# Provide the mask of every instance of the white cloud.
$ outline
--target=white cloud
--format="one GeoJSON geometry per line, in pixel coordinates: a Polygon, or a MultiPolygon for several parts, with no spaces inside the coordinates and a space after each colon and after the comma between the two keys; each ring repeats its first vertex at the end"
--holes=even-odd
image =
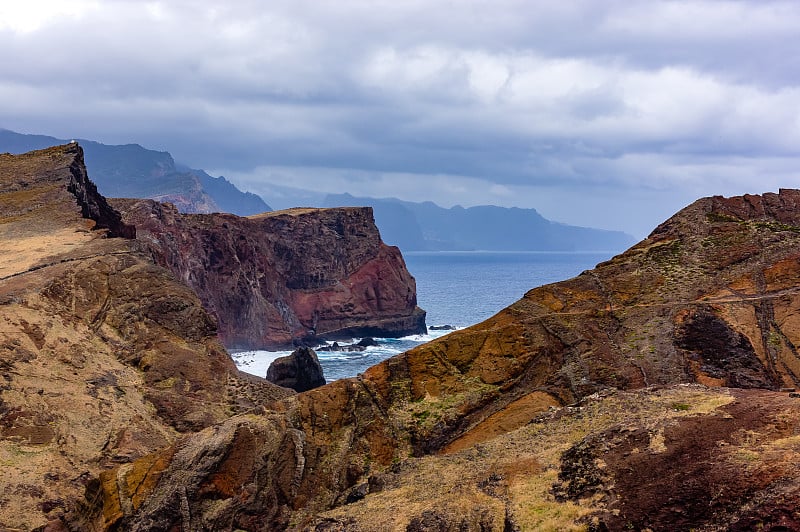
{"type": "Polygon", "coordinates": [[[796,34],[800,19],[800,7],[794,2],[753,2],[714,0],[696,1],[669,0],[658,2],[632,3],[624,8],[611,12],[602,22],[603,29],[610,33],[619,32],[640,38],[672,41],[689,39],[706,42],[713,39],[735,40],[789,34],[796,34]]]}
{"type": "Polygon", "coordinates": [[[66,2],[59,0],[27,0],[23,2],[6,1],[0,4],[0,30],[8,30],[15,33],[24,34],[35,32],[60,19],[79,19],[85,16],[90,12],[100,8],[100,2],[96,0],[77,0],[66,2]]]}

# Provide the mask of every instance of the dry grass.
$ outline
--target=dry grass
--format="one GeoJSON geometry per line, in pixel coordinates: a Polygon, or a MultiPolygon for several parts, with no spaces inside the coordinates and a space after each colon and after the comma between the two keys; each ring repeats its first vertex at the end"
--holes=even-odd
{"type": "Polygon", "coordinates": [[[285,215],[294,216],[298,216],[320,211],[325,209],[320,208],[298,207],[286,209],[266,212],[248,216],[249,219],[256,220],[285,215]]]}
{"type": "Polygon", "coordinates": [[[31,296],[25,305],[4,305],[0,317],[0,361],[15,361],[28,352],[29,361],[15,363],[9,373],[14,386],[2,393],[3,406],[20,417],[0,440],[0,521],[1,525],[27,530],[43,525],[44,513],[30,511],[43,501],[66,500],[82,496],[83,486],[73,480],[85,470],[96,476],[105,464],[98,461],[104,447],[110,442],[129,441],[128,451],[134,454],[169,443],[175,436],[174,430],[149,420],[156,419],[153,405],[144,398],[140,373],[117,359],[112,347],[102,342],[85,324],[67,321],[40,311],[41,301],[31,296]],[[29,438],[45,429],[50,437],[37,442],[29,438]],[[93,380],[99,383],[111,375],[116,385],[90,384],[93,380]],[[42,331],[40,349],[36,344],[36,336],[29,331],[42,331]],[[83,463],[85,469],[76,472],[75,463],[83,463]],[[109,427],[127,427],[115,433],[109,427]],[[120,392],[125,394],[125,401],[117,400],[120,392]],[[15,432],[21,436],[8,438],[15,432]]]}
{"type": "Polygon", "coordinates": [[[79,231],[74,228],[63,228],[46,234],[14,238],[4,238],[3,232],[0,228],[0,278],[26,271],[37,265],[49,262],[48,260],[58,255],[70,252],[97,237],[89,232],[88,227],[83,231],[79,231]]]}
{"type": "MultiPolygon", "coordinates": [[[[724,389],[707,389],[700,386],[679,386],[663,390],[616,393],[606,397],[597,396],[586,401],[579,407],[556,409],[524,427],[452,454],[409,459],[394,467],[400,472],[389,475],[394,479],[385,491],[368,495],[364,500],[324,513],[323,517],[355,520],[360,530],[402,530],[425,510],[437,511],[455,519],[481,508],[492,514],[496,529],[502,530],[504,516],[507,509],[521,530],[565,531],[587,530],[589,515],[599,509],[601,502],[597,498],[574,502],[560,502],[550,493],[557,479],[562,453],[588,435],[619,426],[648,430],[653,436],[650,447],[659,448],[663,444],[663,426],[675,418],[708,414],[734,400],[724,389]],[[494,489],[486,489],[488,479],[497,479],[494,489]],[[674,404],[687,405],[675,409],[674,404]]],[[[429,398],[409,406],[417,414],[437,402],[429,398]]]]}

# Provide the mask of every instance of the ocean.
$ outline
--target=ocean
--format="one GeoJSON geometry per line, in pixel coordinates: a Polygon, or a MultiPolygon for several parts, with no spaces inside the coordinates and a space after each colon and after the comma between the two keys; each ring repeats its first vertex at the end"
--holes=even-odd
{"type": "MultiPolygon", "coordinates": [[[[418,304],[427,311],[427,326],[450,325],[457,328],[463,328],[485,320],[520,298],[531,288],[570,278],[611,257],[613,253],[583,252],[407,252],[404,256],[408,269],[416,279],[418,304]]],[[[385,359],[450,332],[430,329],[428,334],[411,336],[397,339],[379,338],[377,346],[372,346],[361,352],[317,352],[327,380],[331,381],[357,375],[369,367],[385,359]]],[[[233,354],[234,361],[241,370],[263,377],[271,361],[278,357],[288,355],[292,351],[247,351],[233,354]]]]}

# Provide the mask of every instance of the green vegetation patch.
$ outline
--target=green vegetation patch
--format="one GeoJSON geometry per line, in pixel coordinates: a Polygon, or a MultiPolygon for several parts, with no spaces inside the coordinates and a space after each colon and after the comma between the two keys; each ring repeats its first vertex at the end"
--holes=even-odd
{"type": "Polygon", "coordinates": [[[711,223],[732,223],[730,222],[738,223],[743,221],[739,218],[731,215],[715,212],[711,212],[706,215],[707,220],[711,223]]]}

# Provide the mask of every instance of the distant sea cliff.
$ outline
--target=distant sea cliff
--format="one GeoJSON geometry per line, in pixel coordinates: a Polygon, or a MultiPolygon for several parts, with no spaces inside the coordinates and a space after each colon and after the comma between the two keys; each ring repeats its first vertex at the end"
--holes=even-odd
{"type": "Polygon", "coordinates": [[[326,196],[323,205],[327,207],[354,205],[368,205],[373,207],[377,224],[387,242],[397,245],[405,251],[469,251],[474,250],[497,251],[620,251],[635,243],[632,236],[620,231],[612,231],[566,225],[545,219],[534,209],[510,208],[488,205],[465,208],[460,206],[445,209],[429,201],[420,203],[404,201],[392,198],[379,199],[339,194],[326,196]]]}

